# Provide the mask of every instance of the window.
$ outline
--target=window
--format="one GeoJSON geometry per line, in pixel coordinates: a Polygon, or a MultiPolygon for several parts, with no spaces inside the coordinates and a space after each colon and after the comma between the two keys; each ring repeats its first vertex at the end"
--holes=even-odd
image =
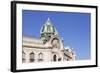
{"type": "Polygon", "coordinates": [[[57,56],[55,54],[53,57],[53,61],[56,61],[57,56]]]}
{"type": "Polygon", "coordinates": [[[61,58],[59,58],[58,61],[61,61],[61,58]]]}
{"type": "Polygon", "coordinates": [[[26,58],[25,60],[25,54],[26,56],[25,52],[22,52],[22,63],[25,63],[26,58]]]}
{"type": "Polygon", "coordinates": [[[43,61],[43,53],[39,53],[38,57],[39,57],[38,61],[41,62],[39,61],[43,61]]]}
{"type": "Polygon", "coordinates": [[[43,25],[42,32],[44,32],[45,25],[44,27],[43,25]]]}
{"type": "Polygon", "coordinates": [[[32,53],[34,52],[30,53],[30,62],[34,62],[34,53],[32,53]]]}

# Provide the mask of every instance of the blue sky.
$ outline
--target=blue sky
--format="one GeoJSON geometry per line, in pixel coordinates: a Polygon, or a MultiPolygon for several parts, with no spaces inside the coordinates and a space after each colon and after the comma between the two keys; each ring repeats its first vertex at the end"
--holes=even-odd
{"type": "Polygon", "coordinates": [[[33,36],[39,38],[40,36],[40,31],[41,27],[42,27],[48,18],[49,17],[52,23],[55,27],[59,33],[60,37],[63,37],[64,41],[64,45],[65,47],[67,46],[71,46],[69,47],[74,48],[73,50],[75,51],[76,55],[76,59],[79,60],[91,59],[90,50],[91,52],[90,41],[91,43],[90,39],[91,40],[90,36],[91,34],[90,35],[91,30],[90,25],[91,25],[90,21],[91,15],[90,13],[84,13],[68,12],[61,12],[45,11],[41,11],[27,10],[23,10],[22,15],[22,31],[24,36],[33,36]]]}

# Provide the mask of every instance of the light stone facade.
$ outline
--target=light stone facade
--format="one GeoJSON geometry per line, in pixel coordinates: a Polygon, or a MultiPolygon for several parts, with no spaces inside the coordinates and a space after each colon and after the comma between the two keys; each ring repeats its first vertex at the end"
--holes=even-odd
{"type": "Polygon", "coordinates": [[[40,38],[36,38],[27,36],[23,36],[23,43],[22,47],[23,45],[22,54],[22,62],[24,63],[28,63],[43,62],[48,62],[63,61],[70,61],[75,60],[75,54],[72,49],[68,47],[66,48],[65,49],[63,39],[60,38],[58,33],[56,29],[52,24],[49,18],[48,18],[46,22],[43,26],[40,31],[40,36],[41,34],[40,38]]]}

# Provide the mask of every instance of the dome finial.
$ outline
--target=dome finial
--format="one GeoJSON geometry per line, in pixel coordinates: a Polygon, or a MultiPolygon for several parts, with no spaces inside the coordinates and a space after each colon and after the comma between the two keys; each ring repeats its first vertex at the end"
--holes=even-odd
{"type": "Polygon", "coordinates": [[[47,21],[50,21],[50,18],[48,17],[47,21]]]}
{"type": "Polygon", "coordinates": [[[46,25],[52,25],[52,24],[49,17],[48,18],[45,24],[46,25]]]}

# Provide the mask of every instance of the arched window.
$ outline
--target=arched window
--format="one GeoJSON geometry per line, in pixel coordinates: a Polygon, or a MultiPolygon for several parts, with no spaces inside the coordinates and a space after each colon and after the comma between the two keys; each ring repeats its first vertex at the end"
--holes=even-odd
{"type": "Polygon", "coordinates": [[[41,61],[43,61],[43,53],[39,53],[38,55],[38,59],[39,63],[41,61]]]}
{"type": "Polygon", "coordinates": [[[26,56],[25,52],[22,52],[22,63],[25,63],[25,59],[26,61],[25,56],[26,56]]]}
{"type": "Polygon", "coordinates": [[[34,60],[34,53],[32,53],[34,52],[30,53],[30,62],[34,62],[35,58],[34,60]]]}
{"type": "Polygon", "coordinates": [[[55,54],[53,57],[53,61],[56,61],[57,59],[56,60],[57,56],[55,54]]]}

